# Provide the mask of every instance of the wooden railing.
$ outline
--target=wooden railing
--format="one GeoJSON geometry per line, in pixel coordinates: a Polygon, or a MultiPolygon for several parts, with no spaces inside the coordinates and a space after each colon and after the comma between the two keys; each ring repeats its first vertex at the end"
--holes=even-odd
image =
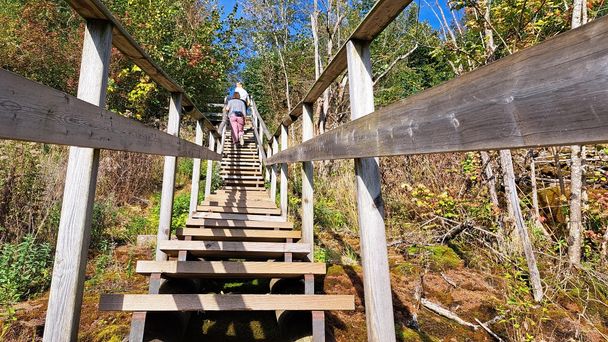
{"type": "MultiPolygon", "coordinates": [[[[207,195],[211,189],[213,160],[221,160],[221,154],[214,151],[222,147],[217,141],[223,136],[185,94],[183,88],[174,81],[150,58],[99,0],[69,0],[68,2],[76,12],[86,20],[78,93],[75,97],[0,69],[0,138],[56,144],[69,145],[70,149],[52,279],[44,332],[44,341],[76,341],[80,315],[95,190],[100,149],[105,149],[161,155],[165,155],[158,235],[158,240],[169,239],[171,223],[177,157],[194,158],[190,211],[195,212],[199,193],[200,167],[201,159],[209,160],[205,189],[207,195]],[[105,103],[112,45],[120,51],[170,94],[169,116],[166,133],[154,129],[106,110],[105,103]],[[180,122],[183,115],[188,115],[196,121],[196,136],[194,144],[179,138],[180,122]],[[203,146],[205,130],[209,133],[208,148],[203,146]]],[[[157,249],[156,260],[166,260],[166,255],[157,249]]],[[[151,281],[151,287],[158,286],[158,281],[151,281]]],[[[131,336],[135,341],[142,336],[131,336]]]]}
{"type": "MultiPolygon", "coordinates": [[[[354,159],[357,182],[357,197],[368,341],[395,341],[395,335],[379,170],[378,157],[387,156],[504,149],[608,142],[608,18],[600,19],[453,80],[376,111],[374,105],[370,44],[396,17],[409,4],[409,0],[379,0],[315,82],[305,97],[282,121],[272,138],[272,149],[268,149],[265,165],[272,167],[271,195],[276,195],[276,168],[286,173],[288,163],[302,162],[302,234],[304,242],[313,244],[313,160],[354,159]],[[313,104],[345,69],[348,73],[351,115],[353,121],[313,138],[313,104]],[[302,115],[302,144],[286,148],[288,127],[302,115]],[[277,146],[277,137],[281,137],[281,152],[277,146]]],[[[281,202],[286,201],[287,189],[281,188],[281,202]]]]}

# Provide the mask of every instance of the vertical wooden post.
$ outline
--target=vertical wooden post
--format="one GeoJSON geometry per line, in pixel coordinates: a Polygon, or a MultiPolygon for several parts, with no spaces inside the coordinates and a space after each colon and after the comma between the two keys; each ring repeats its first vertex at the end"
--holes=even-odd
{"type": "MultiPolygon", "coordinates": [[[[280,194],[280,201],[281,215],[286,221],[287,217],[288,199],[287,195],[288,191],[288,181],[287,177],[288,169],[288,164],[284,162],[281,166],[280,194]]],[[[288,129],[285,125],[281,125],[281,151],[286,150],[288,143],[288,129]]]]}
{"type": "MultiPolygon", "coordinates": [[[[364,291],[368,341],[377,341],[386,342],[395,341],[395,335],[394,320],[384,220],[384,212],[381,188],[378,158],[355,159],[355,170],[357,181],[357,199],[361,249],[361,254],[364,282],[364,291]]],[[[351,41],[347,42],[347,52],[351,113],[352,121],[374,111],[373,86],[369,42],[351,41]]]]}
{"type": "MultiPolygon", "coordinates": [[[[99,150],[89,148],[71,147],[69,156],[53,271],[43,340],[47,342],[66,341],[77,341],[86,264],[90,238],[90,231],[96,184],[99,159],[99,150]]],[[[86,26],[83,47],[78,92],[78,98],[104,108],[106,96],[112,39],[112,26],[108,21],[88,20],[86,26]]]]}
{"type": "MultiPolygon", "coordinates": [[[[211,193],[212,182],[213,172],[213,161],[208,159],[207,164],[206,176],[205,189],[205,195],[204,199],[207,201],[211,193]]],[[[209,135],[209,149],[213,151],[215,150],[215,143],[216,139],[212,132],[210,132],[209,135]]]]}
{"type": "MultiPolygon", "coordinates": [[[[271,199],[274,203],[276,200],[277,176],[277,164],[273,164],[275,165],[272,165],[271,174],[271,199]]],[[[279,149],[278,145],[278,141],[275,135],[272,138],[272,153],[273,155],[277,154],[279,149]]]]}
{"type": "MultiPolygon", "coordinates": [[[[177,158],[173,156],[165,156],[163,176],[163,180],[161,197],[160,210],[159,225],[157,238],[157,242],[169,239],[172,219],[172,211],[174,196],[176,163],[177,165],[177,158]]],[[[175,136],[179,136],[182,93],[172,93],[170,103],[167,133],[175,136]]],[[[156,261],[166,261],[168,256],[157,247],[156,254],[156,261]]]]}
{"type": "MultiPolygon", "coordinates": [[[[190,216],[196,211],[198,203],[198,199],[200,190],[200,179],[201,163],[201,159],[197,158],[194,158],[193,161],[192,181],[191,188],[191,193],[190,204],[189,208],[190,216]]],[[[204,145],[203,144],[203,136],[204,134],[201,122],[197,120],[196,127],[195,143],[200,146],[204,145]]]]}
{"type": "MultiPolygon", "coordinates": [[[[310,160],[302,163],[302,242],[311,245],[311,252],[308,256],[309,261],[313,261],[313,257],[314,253],[313,249],[314,245],[314,211],[313,176],[313,164],[310,160]]],[[[308,103],[303,104],[302,138],[302,142],[309,140],[313,137],[313,109],[312,104],[308,103]]]]}
{"type": "MultiPolygon", "coordinates": [[[[266,154],[268,159],[269,158],[272,156],[272,152],[271,141],[268,141],[266,149],[266,154]]],[[[266,166],[266,170],[265,181],[268,182],[270,181],[271,173],[271,166],[270,168],[267,164],[266,166]]]]}

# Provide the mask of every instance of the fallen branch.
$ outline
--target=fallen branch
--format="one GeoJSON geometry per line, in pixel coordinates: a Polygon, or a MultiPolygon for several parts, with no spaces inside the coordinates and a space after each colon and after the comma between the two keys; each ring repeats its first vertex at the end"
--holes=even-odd
{"type": "Polygon", "coordinates": [[[450,285],[455,288],[457,287],[456,283],[455,283],[450,279],[443,273],[440,273],[441,277],[450,285]]]}
{"type": "Polygon", "coordinates": [[[442,236],[436,239],[436,242],[439,243],[443,244],[447,241],[451,240],[457,236],[462,232],[467,229],[472,228],[471,224],[467,222],[460,224],[456,226],[451,227],[449,231],[442,236]]]}
{"type": "Polygon", "coordinates": [[[426,299],[422,297],[421,301],[422,305],[429,310],[441,316],[457,322],[457,323],[470,328],[474,330],[478,330],[478,326],[464,320],[454,313],[445,308],[426,299]]]}
{"type": "Polygon", "coordinates": [[[485,324],[480,321],[476,318],[475,319],[475,320],[484,330],[498,341],[501,342],[503,342],[503,339],[501,338],[496,334],[485,324]]]}

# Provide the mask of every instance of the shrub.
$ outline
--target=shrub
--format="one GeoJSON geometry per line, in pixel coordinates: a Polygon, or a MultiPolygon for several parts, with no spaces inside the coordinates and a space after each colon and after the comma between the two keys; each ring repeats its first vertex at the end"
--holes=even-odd
{"type": "Polygon", "coordinates": [[[26,299],[35,294],[44,290],[49,286],[51,277],[52,249],[50,243],[36,243],[35,239],[33,235],[26,235],[21,243],[9,243],[3,244],[0,248],[0,304],[13,303],[17,301],[26,299]]]}

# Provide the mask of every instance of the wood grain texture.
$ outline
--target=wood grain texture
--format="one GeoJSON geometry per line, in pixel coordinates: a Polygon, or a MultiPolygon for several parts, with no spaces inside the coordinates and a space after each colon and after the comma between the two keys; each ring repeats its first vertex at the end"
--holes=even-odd
{"type": "MultiPolygon", "coordinates": [[[[313,184],[314,180],[313,169],[313,162],[307,161],[302,163],[302,216],[301,220],[302,226],[302,243],[307,243],[311,245],[311,254],[308,256],[309,260],[313,260],[314,250],[314,199],[313,184]]],[[[309,140],[313,137],[314,133],[313,117],[314,113],[312,104],[306,102],[303,109],[304,111],[302,125],[302,141],[304,142],[309,140]]]]}
{"type": "Polygon", "coordinates": [[[195,209],[200,212],[205,212],[228,213],[249,214],[272,215],[281,215],[281,210],[277,208],[257,208],[230,206],[216,206],[202,205],[195,209]]]}
{"type": "Polygon", "coordinates": [[[368,116],[351,122],[268,159],[269,164],[317,160],[482,150],[495,150],[560,145],[601,143],[608,141],[608,18],[601,18],[584,26],[561,34],[538,45],[514,54],[441,85],[379,110],[368,116]]]}
{"type": "MultiPolygon", "coordinates": [[[[211,193],[213,173],[213,161],[208,159],[207,163],[205,183],[205,186],[204,199],[210,198],[209,197],[211,193]]],[[[219,146],[216,147],[216,139],[214,135],[211,133],[209,133],[209,138],[208,142],[210,150],[214,150],[216,148],[219,150],[219,146]]]]}
{"type": "Polygon", "coordinates": [[[102,106],[98,106],[51,88],[26,79],[8,71],[0,69],[0,130],[0,138],[84,147],[163,155],[168,155],[219,160],[221,156],[187,141],[174,137],[136,121],[108,111],[102,106]]]}
{"type": "MultiPolygon", "coordinates": [[[[384,219],[384,207],[381,192],[381,178],[377,158],[361,158],[355,160],[355,168],[357,191],[357,201],[361,256],[363,272],[364,294],[368,341],[381,342],[395,341],[395,332],[387,248],[384,219]]],[[[374,111],[374,101],[370,49],[369,42],[349,41],[347,45],[349,88],[351,108],[351,119],[355,120],[374,111]]]]}
{"type": "Polygon", "coordinates": [[[181,239],[186,236],[190,236],[195,240],[224,241],[247,241],[270,242],[285,242],[285,239],[301,239],[301,231],[283,230],[270,230],[248,229],[213,229],[203,228],[184,228],[182,229],[177,229],[176,236],[181,239]]]}
{"type": "MultiPolygon", "coordinates": [[[[118,20],[100,0],[67,0],[71,7],[84,19],[99,19],[111,22],[113,26],[113,45],[124,55],[143,70],[149,77],[170,93],[185,93],[182,87],[175,82],[163,69],[154,62],[151,58],[126,30],[118,20]]],[[[196,120],[202,120],[205,128],[211,131],[218,138],[219,134],[215,127],[185,94],[182,103],[186,113],[196,120]]]]}
{"type": "MultiPolygon", "coordinates": [[[[77,340],[90,236],[91,223],[99,162],[99,149],[71,147],[69,155],[55,254],[52,277],[43,338],[44,342],[73,341],[77,340]]],[[[105,107],[108,77],[111,54],[112,28],[110,22],[93,20],[87,23],[85,30],[78,90],[78,98],[96,106],[105,107]]]]}
{"type": "Polygon", "coordinates": [[[204,295],[186,294],[175,294],[171,295],[104,295],[100,296],[99,311],[140,311],[144,310],[153,311],[266,311],[283,310],[298,311],[321,310],[354,310],[354,296],[350,295],[222,295],[208,294],[204,295]]]}
{"type": "MultiPolygon", "coordinates": [[[[270,196],[272,202],[276,202],[277,182],[277,165],[272,165],[271,172],[270,196]]],[[[279,149],[278,142],[277,138],[274,136],[272,138],[272,154],[273,156],[279,153],[279,149]]]]}
{"type": "MultiPolygon", "coordinates": [[[[191,192],[189,210],[190,213],[196,211],[199,195],[200,190],[201,168],[201,158],[193,158],[193,166],[191,186],[191,192]]],[[[200,121],[197,121],[196,126],[195,140],[195,144],[201,146],[203,145],[203,134],[204,134],[202,125],[200,121]]]]}
{"type": "MultiPolygon", "coordinates": [[[[285,221],[287,220],[288,210],[288,163],[284,163],[280,165],[280,204],[281,214],[285,221]]],[[[281,125],[281,150],[283,151],[288,148],[288,129],[285,125],[281,125]]]]}
{"type": "Polygon", "coordinates": [[[186,223],[186,227],[196,227],[219,228],[233,228],[240,229],[244,228],[259,229],[293,229],[293,224],[289,222],[254,221],[231,220],[213,219],[198,219],[194,218],[192,219],[188,219],[186,223]]]}
{"type": "Polygon", "coordinates": [[[159,273],[166,277],[201,277],[224,278],[229,277],[258,278],[288,278],[300,276],[307,274],[313,274],[322,275],[326,273],[326,265],[322,263],[296,262],[295,263],[273,262],[246,262],[224,261],[188,261],[184,262],[174,261],[166,261],[162,262],[150,261],[137,261],[136,273],[145,275],[155,273],[159,273]]]}
{"type": "MultiPolygon", "coordinates": [[[[411,2],[411,0],[378,0],[359,25],[355,30],[347,41],[352,40],[373,41],[411,2]]],[[[282,124],[288,126],[292,124],[294,120],[301,116],[304,103],[314,103],[339,75],[347,69],[346,42],[332,59],[312,86],[302,101],[296,105],[288,115],[282,120],[282,124]]],[[[280,128],[274,133],[277,138],[280,134],[280,128]]]]}
{"type": "Polygon", "coordinates": [[[253,214],[243,214],[221,213],[213,213],[201,212],[197,212],[192,215],[192,218],[197,219],[217,219],[232,220],[255,221],[262,221],[281,222],[285,222],[287,218],[280,216],[261,215],[253,214]]]}
{"type": "MultiPolygon", "coordinates": [[[[160,203],[159,223],[157,237],[157,242],[170,239],[170,232],[172,220],[172,213],[175,188],[175,176],[176,172],[177,158],[172,156],[166,156],[164,162],[163,178],[160,203]]],[[[172,135],[179,136],[180,120],[180,114],[182,93],[172,93],[170,98],[169,113],[167,129],[167,133],[172,135]]],[[[166,260],[167,256],[157,247],[156,252],[156,260],[161,261],[166,260]]]]}
{"type": "Polygon", "coordinates": [[[282,257],[284,253],[291,253],[295,256],[305,256],[311,250],[308,245],[297,243],[256,242],[211,241],[194,241],[169,240],[157,242],[158,248],[168,255],[172,256],[176,256],[179,251],[188,251],[189,254],[199,257],[222,257],[239,258],[254,257],[273,258],[282,257]]]}

